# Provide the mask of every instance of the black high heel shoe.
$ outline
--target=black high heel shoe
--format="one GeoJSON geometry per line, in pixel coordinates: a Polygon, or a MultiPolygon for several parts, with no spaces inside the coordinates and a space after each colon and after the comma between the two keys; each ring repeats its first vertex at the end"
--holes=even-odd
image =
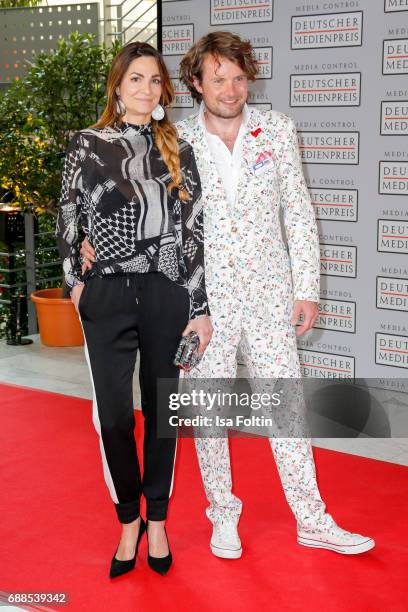
{"type": "MultiPolygon", "coordinates": [[[[168,546],[169,550],[169,554],[164,557],[152,557],[148,551],[148,564],[151,569],[163,576],[167,573],[172,563],[172,556],[169,545],[166,528],[164,527],[165,532],[168,546]]],[[[148,529],[146,523],[146,535],[148,541],[148,529]]]]}
{"type": "Polygon", "coordinates": [[[141,516],[140,521],[139,532],[136,544],[134,557],[128,560],[120,560],[116,559],[116,550],[115,554],[112,559],[111,563],[110,572],[110,578],[117,577],[130,571],[135,567],[136,560],[139,544],[144,532],[146,531],[146,523],[141,516]]]}

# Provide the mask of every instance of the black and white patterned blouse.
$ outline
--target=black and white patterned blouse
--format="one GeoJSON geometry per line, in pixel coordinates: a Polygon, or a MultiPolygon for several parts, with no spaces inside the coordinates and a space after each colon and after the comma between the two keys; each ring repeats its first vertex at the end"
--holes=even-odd
{"type": "Polygon", "coordinates": [[[77,132],[71,140],[66,153],[62,178],[62,190],[56,232],[67,285],[71,287],[82,280],[79,236],[78,229],[81,224],[95,250],[97,262],[93,266],[93,272],[99,275],[159,271],[178,284],[187,287],[190,298],[190,319],[209,313],[205,288],[203,234],[203,213],[201,197],[201,185],[192,148],[185,140],[179,140],[180,158],[184,184],[191,197],[186,203],[178,199],[176,189],[170,195],[166,188],[172,179],[155,143],[151,123],[138,126],[130,124],[99,129],[89,128],[77,132]]]}

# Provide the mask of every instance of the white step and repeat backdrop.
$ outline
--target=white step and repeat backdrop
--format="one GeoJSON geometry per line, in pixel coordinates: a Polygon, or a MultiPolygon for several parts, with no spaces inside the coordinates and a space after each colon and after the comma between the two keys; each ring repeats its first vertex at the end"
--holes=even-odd
{"type": "MultiPolygon", "coordinates": [[[[304,169],[318,222],[321,247],[321,293],[320,314],[314,330],[298,341],[304,376],[323,378],[339,377],[384,379],[384,386],[389,386],[391,378],[405,379],[408,369],[408,7],[408,0],[355,0],[312,2],[283,0],[163,0],[163,52],[175,83],[177,95],[173,116],[177,119],[197,111],[197,106],[177,78],[180,59],[194,41],[209,31],[227,29],[249,39],[255,48],[261,67],[260,78],[252,87],[248,102],[262,109],[272,108],[287,113],[295,119],[304,169]]],[[[396,386],[404,389],[404,381],[398,380],[396,386]]]]}

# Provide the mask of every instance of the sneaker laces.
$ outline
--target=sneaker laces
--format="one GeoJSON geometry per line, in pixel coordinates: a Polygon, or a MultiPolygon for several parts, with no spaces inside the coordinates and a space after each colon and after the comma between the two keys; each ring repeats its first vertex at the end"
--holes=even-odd
{"type": "Polygon", "coordinates": [[[237,531],[237,525],[230,520],[222,519],[216,523],[217,535],[223,539],[227,539],[227,541],[235,544],[239,544],[239,537],[237,531]]]}

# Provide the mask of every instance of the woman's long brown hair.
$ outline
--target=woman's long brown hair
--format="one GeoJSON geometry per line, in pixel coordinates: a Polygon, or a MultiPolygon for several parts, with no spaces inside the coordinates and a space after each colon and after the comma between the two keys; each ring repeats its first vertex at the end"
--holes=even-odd
{"type": "MultiPolygon", "coordinates": [[[[160,103],[164,108],[170,105],[174,98],[174,88],[162,56],[156,49],[147,43],[139,42],[134,42],[126,45],[114,58],[107,80],[107,104],[99,120],[93,127],[100,128],[111,126],[122,120],[122,116],[118,111],[118,97],[115,89],[120,86],[123,77],[132,61],[137,58],[145,56],[156,58],[162,85],[162,91],[160,103]]],[[[183,184],[180,165],[179,148],[176,129],[165,112],[164,118],[159,121],[152,119],[153,130],[157,146],[173,180],[168,187],[169,193],[174,188],[178,189],[179,198],[185,201],[189,199],[189,195],[183,184]]]]}

